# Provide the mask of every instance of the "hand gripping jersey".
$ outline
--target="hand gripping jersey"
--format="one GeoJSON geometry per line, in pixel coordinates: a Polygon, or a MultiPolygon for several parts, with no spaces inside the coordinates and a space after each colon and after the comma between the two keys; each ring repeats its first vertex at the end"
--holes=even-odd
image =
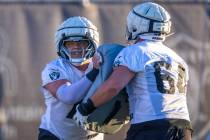
{"type": "MultiPolygon", "coordinates": [[[[62,140],[87,140],[87,136],[93,134],[93,132],[85,131],[81,128],[77,126],[73,119],[67,118],[68,113],[70,112],[73,107],[73,104],[66,104],[60,101],[51,95],[47,90],[43,88],[43,92],[45,99],[46,109],[45,113],[42,117],[40,128],[50,131],[52,133],[62,140]]],[[[69,80],[72,84],[76,82],[81,79],[84,74],[83,74],[77,69],[75,67],[65,60],[61,58],[59,58],[46,65],[46,66],[42,72],[42,86],[55,81],[58,80],[65,79],[69,80]]],[[[98,134],[97,136],[91,139],[92,140],[103,140],[103,134],[98,134]]],[[[89,65],[89,68],[85,71],[87,72],[91,70],[93,65],[89,65]]]]}
{"type": "Polygon", "coordinates": [[[128,93],[129,99],[129,109],[131,117],[131,124],[134,124],[152,120],[168,118],[190,120],[186,101],[186,93],[188,77],[188,68],[186,64],[182,58],[177,55],[174,51],[165,46],[161,42],[149,41],[143,41],[136,44],[129,46],[122,50],[116,58],[114,64],[115,66],[122,65],[127,67],[132,71],[136,73],[135,77],[130,81],[126,88],[128,93]]]}
{"type": "MultiPolygon", "coordinates": [[[[90,114],[88,118],[89,126],[89,130],[110,134],[113,134],[120,130],[129,119],[127,94],[124,89],[121,92],[110,101],[103,105],[97,108],[94,112],[90,114]]],[[[97,51],[100,53],[103,59],[103,63],[100,69],[99,73],[89,91],[83,101],[85,101],[90,97],[93,95],[96,90],[108,77],[111,74],[114,60],[117,55],[124,47],[124,46],[117,44],[107,44],[100,46],[97,51]]]]}

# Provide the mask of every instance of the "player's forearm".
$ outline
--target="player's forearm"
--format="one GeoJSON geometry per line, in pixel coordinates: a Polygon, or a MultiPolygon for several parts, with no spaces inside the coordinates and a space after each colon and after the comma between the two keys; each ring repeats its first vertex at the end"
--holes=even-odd
{"type": "Polygon", "coordinates": [[[73,104],[81,100],[86,94],[88,90],[92,84],[92,83],[95,79],[99,71],[98,69],[93,68],[88,74],[77,82],[72,84],[64,84],[58,88],[57,92],[56,93],[58,99],[63,102],[69,104],[73,104]]]}
{"type": "Polygon", "coordinates": [[[109,80],[105,82],[96,92],[91,98],[92,101],[95,107],[97,107],[105,103],[110,100],[120,92],[120,90],[124,87],[117,86],[117,84],[113,83],[112,80],[109,80]]]}
{"type": "Polygon", "coordinates": [[[68,84],[63,84],[63,85],[59,87],[56,93],[58,99],[63,102],[69,104],[73,104],[81,100],[85,95],[92,84],[92,82],[90,81],[85,77],[83,78],[79,81],[73,84],[67,83],[68,84]]]}

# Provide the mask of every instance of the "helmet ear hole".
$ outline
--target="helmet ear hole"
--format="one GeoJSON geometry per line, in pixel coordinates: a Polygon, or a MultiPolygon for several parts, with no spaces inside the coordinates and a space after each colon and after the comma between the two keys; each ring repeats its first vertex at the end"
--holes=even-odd
{"type": "Polygon", "coordinates": [[[61,56],[61,53],[59,52],[56,53],[58,54],[56,55],[61,56]]]}
{"type": "Polygon", "coordinates": [[[136,32],[137,30],[137,28],[133,27],[133,32],[136,32]]]}
{"type": "Polygon", "coordinates": [[[86,32],[86,37],[88,38],[92,37],[91,36],[89,32],[86,32]]]}
{"type": "Polygon", "coordinates": [[[62,36],[62,38],[65,38],[65,33],[63,33],[62,36]]]}

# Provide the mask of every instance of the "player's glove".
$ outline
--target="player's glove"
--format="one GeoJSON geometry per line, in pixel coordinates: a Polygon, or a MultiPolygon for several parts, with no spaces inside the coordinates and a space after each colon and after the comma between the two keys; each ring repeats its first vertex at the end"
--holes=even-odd
{"type": "Polygon", "coordinates": [[[95,54],[94,54],[98,61],[97,61],[100,65],[103,64],[103,58],[100,52],[96,51],[95,54]]]}
{"type": "Polygon", "coordinates": [[[76,112],[74,116],[73,117],[73,118],[76,122],[76,124],[86,130],[89,129],[88,126],[88,124],[87,119],[89,114],[93,112],[96,108],[91,100],[92,99],[88,99],[86,103],[82,103],[78,105],[77,104],[76,111],[76,112]]]}

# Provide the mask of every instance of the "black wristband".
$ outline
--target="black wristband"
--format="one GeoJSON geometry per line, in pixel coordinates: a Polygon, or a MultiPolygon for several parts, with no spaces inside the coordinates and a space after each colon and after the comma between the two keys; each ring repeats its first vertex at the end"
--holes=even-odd
{"type": "Polygon", "coordinates": [[[86,116],[93,112],[96,108],[93,103],[91,99],[88,99],[86,103],[81,103],[78,107],[79,112],[83,115],[86,116]]]}
{"type": "Polygon", "coordinates": [[[94,67],[91,71],[86,74],[86,76],[89,80],[93,82],[96,78],[99,72],[99,70],[95,68],[94,67]]]}

